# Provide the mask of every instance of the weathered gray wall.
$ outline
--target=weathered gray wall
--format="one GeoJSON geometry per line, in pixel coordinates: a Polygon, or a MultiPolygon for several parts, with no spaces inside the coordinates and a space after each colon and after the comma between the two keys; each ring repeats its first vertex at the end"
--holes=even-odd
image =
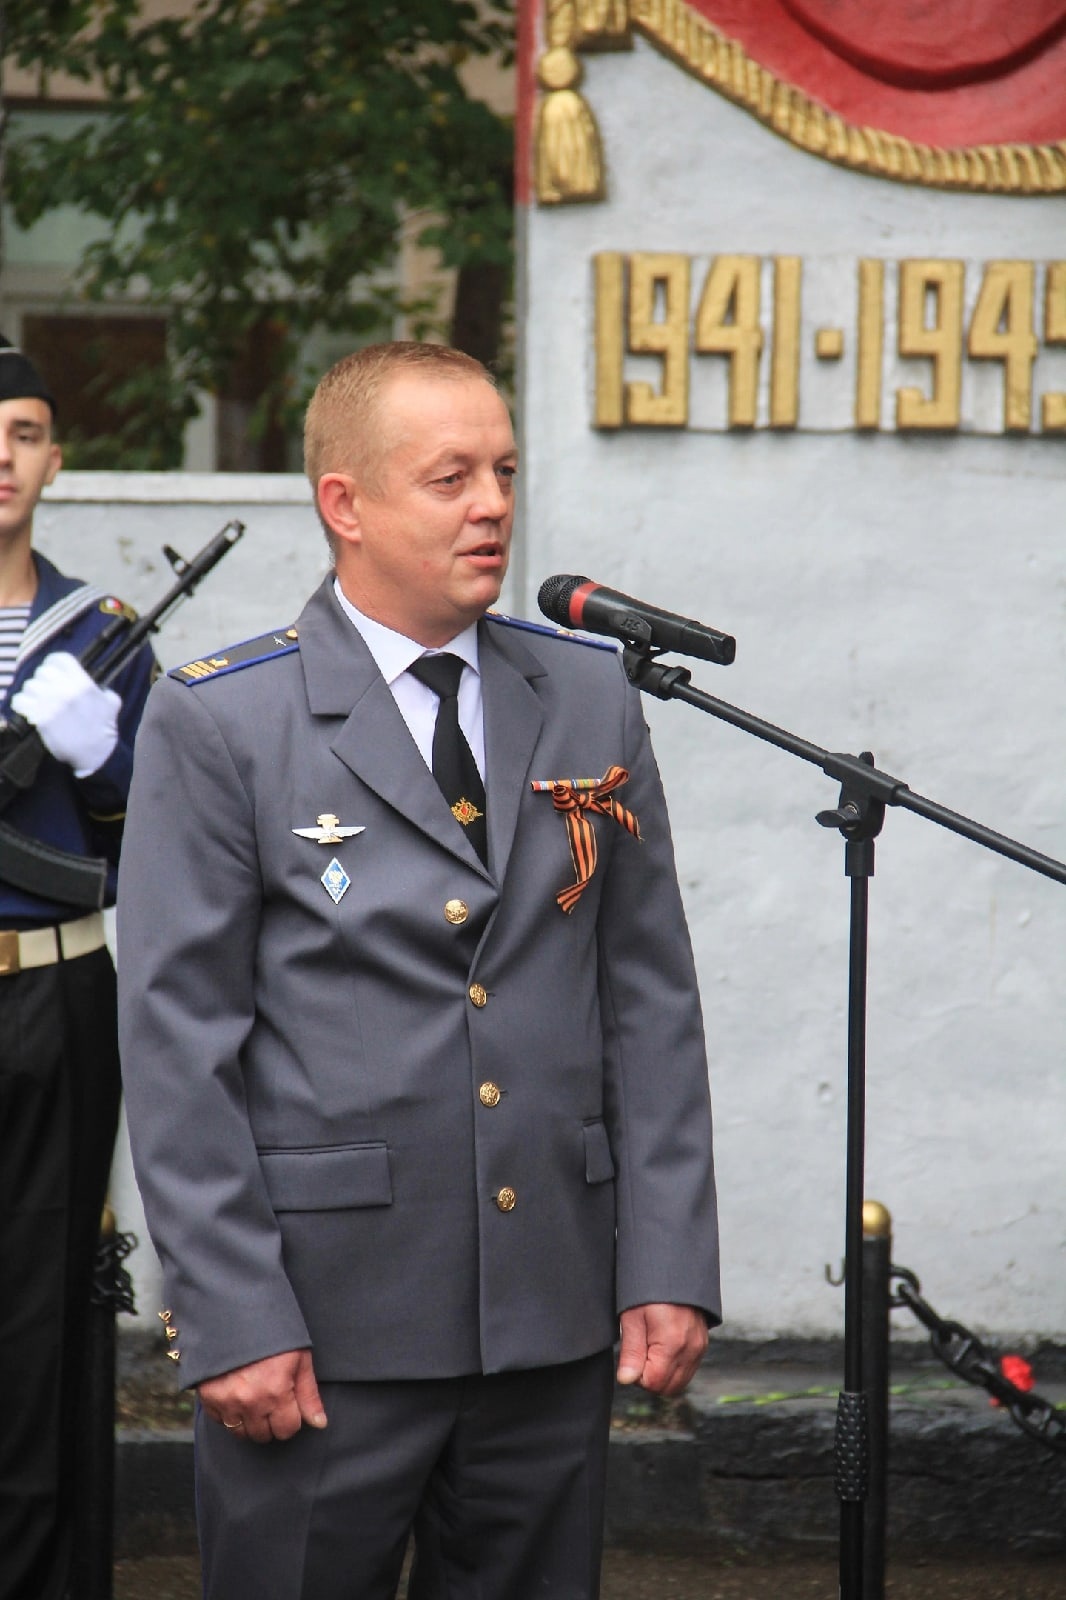
{"type": "MultiPolygon", "coordinates": [[[[1001,416],[1003,375],[998,363],[964,362],[964,430],[949,434],[856,433],[849,398],[857,258],[956,258],[976,266],[1003,256],[1041,263],[1063,257],[1063,201],[939,193],[863,177],[804,155],[637,40],[631,53],[585,57],[583,93],[600,126],[607,163],[607,203],[531,208],[524,224],[522,347],[527,604],[547,573],[575,572],[736,634],[737,662],[727,671],[691,661],[696,684],[832,750],[873,749],[878,765],[927,796],[1060,859],[1066,857],[1066,578],[1062,436],[980,434],[1001,416]],[[725,359],[695,358],[689,427],[598,432],[594,429],[593,257],[599,252],[680,252],[693,258],[693,315],[708,260],[721,252],[801,256],[813,300],[804,304],[801,429],[779,434],[766,429],[765,360],[759,428],[746,434],[724,432],[725,359]],[[849,356],[838,366],[815,362],[810,335],[820,322],[843,325],[849,356]]],[[[1004,1335],[1066,1337],[1066,1194],[1062,1153],[1066,1116],[1066,891],[903,811],[888,813],[871,890],[867,1193],[885,1202],[896,1220],[896,1259],[913,1265],[937,1306],[1004,1335]]],[[[681,871],[705,1000],[717,1126],[728,1327],[736,1334],[836,1331],[843,1311],[822,1270],[842,1257],[848,897],[840,838],[813,822],[837,791],[820,772],[677,703],[647,706],[673,811],[681,871]]],[[[900,383],[930,388],[929,363],[896,357],[890,303],[884,381],[886,430],[900,383]]],[[[1066,390],[1064,351],[1045,345],[1037,365],[1036,393],[1066,390]]],[[[658,358],[627,356],[626,378],[662,382],[658,358]]]]}

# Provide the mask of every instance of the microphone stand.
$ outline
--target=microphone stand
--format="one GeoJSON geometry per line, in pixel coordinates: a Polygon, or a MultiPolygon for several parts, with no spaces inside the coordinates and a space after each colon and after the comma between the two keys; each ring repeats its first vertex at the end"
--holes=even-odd
{"type": "Polygon", "coordinates": [[[863,1525],[870,1457],[867,1397],[863,1389],[862,1330],[862,1212],[864,1193],[868,891],[874,868],[874,840],[881,830],[887,805],[898,805],[1058,882],[1066,884],[1066,865],[912,792],[904,782],[876,769],[871,752],[856,756],[830,752],[691,686],[688,669],[661,664],[642,633],[644,624],[635,617],[632,641],[626,642],[621,656],[628,679],[638,688],[661,699],[679,699],[818,767],[841,785],[837,805],[816,815],[819,825],[837,828],[845,840],[845,874],[851,880],[849,971],[847,1140],[844,1286],[845,1290],[844,1383],[838,1398],[835,1437],[835,1485],[840,1504],[840,1600],[863,1600],[863,1525]]]}

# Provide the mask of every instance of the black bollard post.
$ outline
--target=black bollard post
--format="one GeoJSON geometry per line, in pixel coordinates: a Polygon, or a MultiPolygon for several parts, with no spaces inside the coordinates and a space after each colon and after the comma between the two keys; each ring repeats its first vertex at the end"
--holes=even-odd
{"type": "Polygon", "coordinates": [[[82,1600],[112,1600],[114,1484],[115,1366],[115,1301],[114,1288],[116,1221],[111,1208],[105,1205],[86,1321],[82,1399],[82,1433],[84,1452],[76,1488],[71,1591],[82,1600]]]}
{"type": "Polygon", "coordinates": [[[863,1380],[867,1401],[869,1452],[868,1487],[864,1510],[863,1555],[863,1600],[884,1600],[887,1503],[887,1479],[891,1238],[891,1215],[878,1201],[866,1200],[863,1205],[862,1286],[863,1380]]]}
{"type": "Polygon", "coordinates": [[[105,1205],[86,1319],[80,1411],[80,1434],[84,1447],[75,1488],[71,1594],[79,1600],[113,1600],[115,1469],[116,1312],[135,1310],[130,1276],[121,1263],[137,1243],[133,1235],[118,1234],[113,1210],[105,1205]]]}
{"type": "Polygon", "coordinates": [[[105,1205],[86,1321],[81,1413],[81,1434],[84,1448],[76,1482],[72,1591],[82,1600],[111,1600],[113,1553],[115,1354],[115,1305],[108,1280],[113,1270],[113,1246],[116,1229],[114,1213],[105,1205]]]}

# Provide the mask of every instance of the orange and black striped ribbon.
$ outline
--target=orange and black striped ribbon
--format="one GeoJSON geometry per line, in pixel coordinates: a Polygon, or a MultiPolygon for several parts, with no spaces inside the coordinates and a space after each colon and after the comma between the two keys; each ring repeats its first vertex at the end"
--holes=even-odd
{"type": "Polygon", "coordinates": [[[534,791],[551,793],[555,809],[564,815],[575,873],[575,882],[557,893],[556,900],[565,914],[572,912],[595,870],[597,862],[597,841],[589,813],[611,817],[639,840],[641,836],[637,817],[613,798],[613,791],[628,781],[628,770],[613,764],[601,779],[562,779],[533,781],[534,791]]]}

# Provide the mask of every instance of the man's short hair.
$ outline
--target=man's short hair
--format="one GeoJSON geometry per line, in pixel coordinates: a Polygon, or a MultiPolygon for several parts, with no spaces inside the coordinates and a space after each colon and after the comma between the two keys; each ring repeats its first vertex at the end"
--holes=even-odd
{"type": "Polygon", "coordinates": [[[392,376],[409,371],[432,378],[479,378],[495,386],[494,379],[482,363],[462,351],[442,345],[412,341],[393,341],[367,346],[341,359],[321,378],[307,408],[304,431],[304,468],[314,491],[326,472],[348,472],[374,487],[380,454],[375,415],[381,391],[392,376]]]}

